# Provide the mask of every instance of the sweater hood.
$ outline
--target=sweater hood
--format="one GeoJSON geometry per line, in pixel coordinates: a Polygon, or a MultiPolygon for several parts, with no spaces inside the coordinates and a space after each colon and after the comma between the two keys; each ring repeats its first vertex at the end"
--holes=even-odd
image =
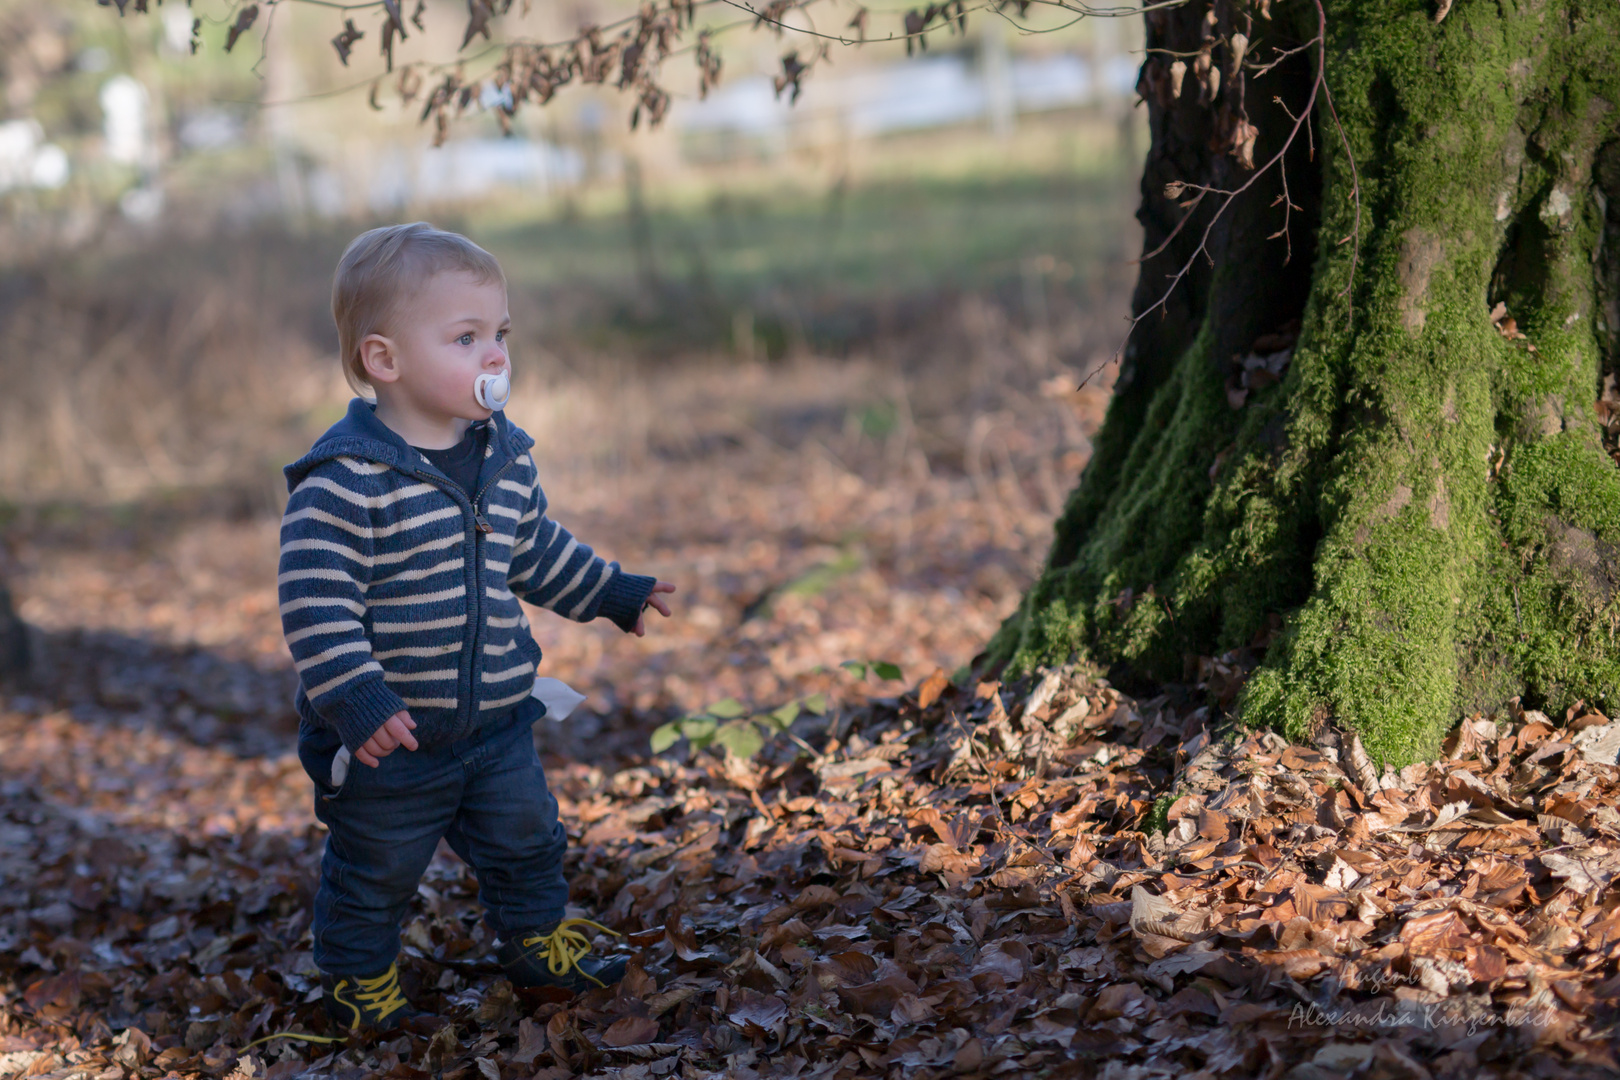
{"type": "MultiPolygon", "coordinates": [[[[283,468],[289,493],[320,465],[340,457],[352,457],[393,468],[412,476],[420,471],[424,463],[422,456],[376,416],[373,402],[358,397],[351,399],[345,416],[327,430],[304,456],[283,468]]],[[[496,454],[515,457],[533,445],[533,440],[508,420],[503,411],[497,411],[489,420],[476,422],[491,426],[496,454]]]]}

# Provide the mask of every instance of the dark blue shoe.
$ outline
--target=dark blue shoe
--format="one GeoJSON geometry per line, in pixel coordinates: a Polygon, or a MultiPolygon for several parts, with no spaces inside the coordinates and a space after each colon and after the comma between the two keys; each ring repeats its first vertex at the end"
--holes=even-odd
{"type": "Polygon", "coordinates": [[[340,1028],[351,1033],[379,1033],[395,1030],[407,1020],[425,1015],[412,1007],[403,994],[398,979],[397,963],[392,963],[382,974],[372,977],[322,975],[323,1002],[329,1016],[340,1028]]]}
{"type": "Polygon", "coordinates": [[[588,927],[617,936],[616,932],[590,920],[576,918],[517,933],[497,947],[496,954],[513,986],[523,989],[557,988],[579,993],[593,989],[610,987],[622,979],[627,969],[627,957],[591,957],[591,940],[581,928],[588,927]]]}

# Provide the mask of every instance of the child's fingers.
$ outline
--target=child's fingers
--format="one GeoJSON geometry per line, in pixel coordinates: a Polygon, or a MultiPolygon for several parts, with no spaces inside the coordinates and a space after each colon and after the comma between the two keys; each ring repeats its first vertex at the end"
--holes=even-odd
{"type": "Polygon", "coordinates": [[[666,618],[671,616],[671,610],[666,602],[659,597],[655,595],[648,598],[648,604],[666,618]]]}
{"type": "Polygon", "coordinates": [[[362,746],[353,756],[357,760],[370,767],[375,768],[379,767],[379,760],[368,750],[366,746],[362,746]]]}
{"type": "Polygon", "coordinates": [[[676,591],[676,587],[674,584],[660,581],[655,584],[652,590],[653,593],[672,593],[676,591]]]}
{"type": "Polygon", "coordinates": [[[403,745],[409,750],[414,751],[418,748],[418,744],[410,730],[406,725],[408,721],[403,721],[396,716],[384,726],[397,745],[403,745]]]}
{"type": "Polygon", "coordinates": [[[641,637],[645,636],[644,619],[638,615],[638,619],[633,631],[636,636],[641,637]]]}
{"type": "Polygon", "coordinates": [[[378,756],[384,755],[399,745],[399,741],[391,727],[394,722],[390,721],[375,731],[367,743],[378,756]]]}

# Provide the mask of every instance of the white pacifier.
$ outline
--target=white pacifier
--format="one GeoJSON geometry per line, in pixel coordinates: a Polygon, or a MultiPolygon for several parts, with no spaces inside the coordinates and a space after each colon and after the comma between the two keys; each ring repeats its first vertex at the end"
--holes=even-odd
{"type": "Polygon", "coordinates": [[[482,373],[475,379],[474,390],[475,400],[483,407],[493,412],[503,409],[510,399],[511,384],[508,372],[504,370],[496,374],[482,373]]]}

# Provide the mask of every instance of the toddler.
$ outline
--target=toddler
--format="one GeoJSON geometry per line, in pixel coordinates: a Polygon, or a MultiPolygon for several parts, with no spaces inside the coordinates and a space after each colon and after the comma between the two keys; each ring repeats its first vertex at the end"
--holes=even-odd
{"type": "Polygon", "coordinates": [[[548,710],[535,681],[541,656],[519,598],[582,622],[603,617],[640,636],[645,607],[671,614],[661,595],[675,586],[620,571],[550,518],[527,435],[504,416],[510,373],[506,280],[493,257],[464,237],[419,223],[370,230],[349,244],[336,270],[332,301],[345,374],[357,391],[373,390],[376,404],[359,397],[303,458],[285,469],[291,494],[282,523],[278,588],[284,632],[298,672],[299,755],[316,788],[315,813],[329,830],[313,917],[314,954],[330,1015],[348,1030],[387,1031],[415,1013],[399,988],[396,960],[401,920],[441,837],[474,869],[499,960],[515,986],[579,990],[610,985],[623,976],[624,960],[591,954],[590,921],[565,918],[564,830],[534,747],[530,726],[548,710]]]}

